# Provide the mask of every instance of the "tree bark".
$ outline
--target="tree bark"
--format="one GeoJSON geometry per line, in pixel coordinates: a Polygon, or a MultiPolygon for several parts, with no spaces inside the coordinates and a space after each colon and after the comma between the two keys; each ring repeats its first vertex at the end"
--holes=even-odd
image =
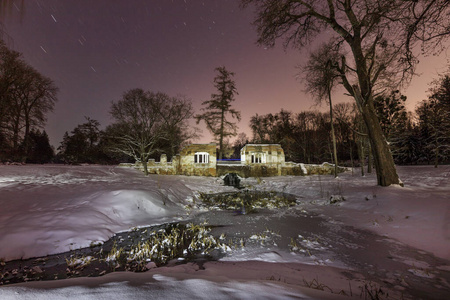
{"type": "MultiPolygon", "coordinates": [[[[342,77],[345,88],[352,94],[365,122],[372,149],[372,153],[374,157],[374,165],[376,172],[377,180],[377,184],[381,186],[388,186],[394,184],[403,185],[398,176],[393,158],[388,144],[382,131],[380,124],[373,102],[373,78],[370,78],[362,46],[361,32],[358,30],[349,41],[355,59],[357,76],[359,84],[351,86],[346,76],[342,77]]],[[[344,66],[345,61],[342,62],[344,66]]]]}
{"type": "Polygon", "coordinates": [[[403,186],[397,174],[394,161],[387,142],[383,134],[379,121],[372,103],[371,102],[361,106],[363,118],[367,128],[373,154],[374,158],[374,166],[376,170],[377,180],[378,185],[383,186],[388,186],[394,184],[398,184],[403,186]]]}
{"type": "Polygon", "coordinates": [[[335,134],[333,120],[333,110],[331,96],[331,89],[329,89],[328,92],[329,101],[330,111],[330,115],[331,131],[333,147],[333,151],[335,168],[335,179],[338,175],[338,168],[337,151],[335,134]]]}
{"type": "Polygon", "coordinates": [[[30,147],[29,143],[30,125],[31,127],[30,122],[29,113],[26,109],[25,114],[25,130],[23,144],[24,144],[22,156],[22,162],[26,162],[29,153],[30,147]]]}
{"type": "MultiPolygon", "coordinates": [[[[360,62],[361,69],[358,69],[359,85],[355,85],[351,86],[349,82],[345,76],[342,77],[344,86],[354,98],[366,126],[372,149],[372,153],[374,157],[374,165],[377,177],[377,184],[381,186],[388,186],[394,184],[398,184],[403,186],[403,184],[400,180],[396,171],[395,164],[387,142],[382,131],[373,103],[373,99],[372,92],[370,88],[370,78],[366,77],[364,73],[366,71],[362,62],[360,62]],[[359,88],[361,85],[365,85],[364,89],[359,88]]],[[[362,52],[359,48],[359,56],[355,54],[355,57],[362,57],[362,52]]]]}
{"type": "Polygon", "coordinates": [[[372,160],[373,162],[372,155],[372,148],[370,144],[370,141],[368,144],[369,149],[368,150],[368,160],[367,173],[372,173],[372,160]]]}
{"type": "Polygon", "coordinates": [[[438,167],[439,159],[439,145],[437,144],[437,140],[436,142],[435,157],[434,167],[436,168],[438,167]]]}
{"type": "Polygon", "coordinates": [[[143,166],[144,170],[145,177],[146,176],[149,174],[148,169],[148,158],[145,158],[142,154],[141,156],[141,162],[143,166]]]}
{"type": "Polygon", "coordinates": [[[365,160],[364,149],[363,138],[361,137],[359,137],[358,146],[359,144],[358,149],[360,164],[361,172],[361,176],[365,176],[364,172],[365,160]]]}
{"type": "Polygon", "coordinates": [[[219,160],[222,160],[223,158],[223,146],[224,128],[224,112],[222,109],[221,118],[221,123],[219,141],[219,160]]]}
{"type": "Polygon", "coordinates": [[[352,173],[352,177],[354,174],[354,167],[353,154],[351,142],[349,139],[349,143],[350,147],[349,145],[350,157],[351,163],[352,173]]]}

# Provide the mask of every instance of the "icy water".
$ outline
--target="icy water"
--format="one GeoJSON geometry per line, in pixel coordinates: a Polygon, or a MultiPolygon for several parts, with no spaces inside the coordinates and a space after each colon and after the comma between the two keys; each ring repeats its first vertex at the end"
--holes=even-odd
{"type": "Polygon", "coordinates": [[[208,221],[210,225],[214,225],[213,235],[219,235],[223,233],[230,238],[237,244],[239,249],[232,254],[233,259],[251,256],[259,260],[267,260],[282,261],[287,259],[294,260],[310,264],[337,266],[346,269],[342,274],[350,279],[363,278],[367,282],[373,282],[388,290],[393,290],[403,295],[404,299],[449,299],[450,293],[450,265],[448,261],[436,257],[432,254],[410,247],[395,240],[380,236],[371,232],[337,224],[312,213],[292,208],[287,208],[276,211],[261,208],[257,213],[244,215],[238,212],[220,211],[211,211],[197,216],[194,220],[198,222],[208,221]],[[244,242],[244,247],[239,245],[240,240],[244,242]],[[277,228],[273,232],[270,228],[277,228]]]}
{"type": "MultiPolygon", "coordinates": [[[[193,261],[201,265],[205,260],[217,259],[230,260],[249,260],[250,258],[258,260],[284,262],[292,261],[309,264],[336,266],[342,269],[342,275],[349,279],[361,278],[367,282],[373,282],[382,288],[384,292],[391,290],[403,295],[404,299],[447,299],[450,294],[450,283],[449,261],[437,258],[429,253],[412,248],[396,241],[373,233],[333,222],[323,217],[296,207],[277,209],[257,209],[251,213],[245,214],[239,210],[232,211],[214,210],[198,213],[185,222],[200,224],[206,222],[212,229],[210,233],[217,237],[225,235],[225,241],[233,250],[229,253],[214,252],[208,256],[191,257],[183,260],[173,260],[168,264],[176,264],[193,261]]],[[[96,261],[84,268],[76,270],[68,269],[66,261],[71,255],[80,256],[98,255],[102,252],[109,252],[115,243],[126,245],[143,238],[146,232],[167,228],[165,224],[118,234],[104,244],[60,254],[26,260],[11,261],[0,267],[3,284],[34,280],[50,280],[84,276],[99,276],[118,270],[96,261]]]]}

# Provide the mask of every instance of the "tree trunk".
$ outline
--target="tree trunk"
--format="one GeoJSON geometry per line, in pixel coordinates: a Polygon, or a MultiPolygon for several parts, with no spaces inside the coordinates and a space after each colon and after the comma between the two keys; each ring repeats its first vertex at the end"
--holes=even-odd
{"type": "Polygon", "coordinates": [[[15,119],[13,125],[13,151],[15,156],[18,155],[19,141],[20,126],[19,119],[15,119]]]}
{"type": "Polygon", "coordinates": [[[330,157],[330,161],[332,165],[334,163],[334,159],[333,152],[331,148],[331,144],[329,140],[327,138],[327,146],[330,157]]]}
{"type": "Polygon", "coordinates": [[[438,167],[439,157],[439,147],[437,143],[437,140],[436,142],[435,156],[435,160],[434,167],[436,168],[438,167]]]}
{"type": "Polygon", "coordinates": [[[329,101],[330,111],[330,115],[331,131],[333,147],[333,151],[335,168],[335,179],[338,175],[338,168],[337,151],[335,134],[333,122],[333,110],[331,96],[331,89],[329,89],[328,92],[329,101]]]}
{"type": "Polygon", "coordinates": [[[349,142],[350,148],[349,146],[350,154],[351,165],[352,171],[352,177],[354,174],[354,167],[353,156],[352,145],[350,139],[349,142]]]}
{"type": "MultiPolygon", "coordinates": [[[[369,75],[366,63],[366,58],[363,52],[361,40],[360,32],[355,32],[353,39],[348,41],[352,49],[353,55],[355,59],[358,81],[358,85],[351,85],[346,76],[341,76],[345,88],[355,99],[355,101],[366,125],[372,149],[372,153],[374,157],[374,165],[377,177],[377,184],[381,186],[388,186],[394,184],[402,184],[397,174],[393,158],[388,144],[383,134],[376,112],[373,102],[373,79],[369,75]]],[[[343,58],[343,65],[345,68],[345,61],[343,58]]]]}
{"type": "Polygon", "coordinates": [[[359,145],[358,149],[360,164],[361,172],[361,176],[365,176],[364,172],[365,158],[364,151],[363,138],[361,137],[359,137],[358,145],[359,145]]]}
{"type": "Polygon", "coordinates": [[[29,140],[30,128],[31,127],[30,122],[30,112],[27,110],[25,110],[25,130],[23,144],[24,144],[22,158],[22,162],[26,162],[30,149],[30,144],[29,140]]]}
{"type": "Polygon", "coordinates": [[[145,157],[141,155],[141,162],[143,166],[144,170],[145,177],[146,176],[149,174],[148,169],[148,158],[145,158],[145,157]]]}
{"type": "Polygon", "coordinates": [[[222,160],[223,156],[223,147],[224,129],[224,111],[222,110],[221,118],[221,122],[219,142],[219,160],[222,160]]]}
{"type": "Polygon", "coordinates": [[[383,186],[388,186],[392,184],[398,184],[402,185],[397,173],[392,155],[390,151],[389,146],[383,134],[379,121],[372,103],[368,103],[361,106],[362,111],[362,115],[366,125],[371,144],[373,156],[374,156],[374,164],[376,172],[378,185],[383,186]]]}
{"type": "Polygon", "coordinates": [[[368,160],[367,173],[371,174],[372,172],[372,161],[373,163],[372,156],[372,148],[370,144],[370,141],[368,144],[368,160]]]}

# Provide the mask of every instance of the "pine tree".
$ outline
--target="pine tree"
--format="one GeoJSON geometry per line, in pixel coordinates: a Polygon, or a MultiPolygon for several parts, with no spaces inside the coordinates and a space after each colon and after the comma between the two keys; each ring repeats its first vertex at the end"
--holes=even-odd
{"type": "Polygon", "coordinates": [[[29,146],[27,157],[27,163],[39,163],[41,164],[50,162],[54,156],[54,151],[50,144],[48,134],[44,131],[40,132],[39,130],[31,130],[29,137],[29,146]]]}
{"type": "Polygon", "coordinates": [[[231,103],[235,100],[234,96],[238,94],[235,86],[235,82],[232,79],[234,73],[227,70],[223,66],[215,69],[219,74],[214,79],[214,85],[217,90],[217,93],[211,95],[211,99],[203,102],[206,107],[202,108],[203,113],[195,116],[197,124],[202,120],[205,122],[208,129],[219,142],[219,159],[222,159],[224,155],[224,142],[227,137],[235,136],[237,133],[237,128],[236,124],[228,120],[228,115],[240,121],[241,117],[240,112],[232,108],[231,107],[231,103]]]}
{"type": "Polygon", "coordinates": [[[446,162],[450,160],[450,74],[445,74],[438,79],[432,82],[433,85],[430,89],[430,94],[428,99],[423,101],[417,108],[416,111],[419,119],[420,135],[422,142],[426,144],[424,156],[429,163],[432,159],[436,168],[440,162],[446,162]]]}

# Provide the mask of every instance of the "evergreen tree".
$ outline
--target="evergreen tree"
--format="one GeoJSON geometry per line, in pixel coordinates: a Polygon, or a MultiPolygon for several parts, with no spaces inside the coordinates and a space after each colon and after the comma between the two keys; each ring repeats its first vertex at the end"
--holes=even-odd
{"type": "Polygon", "coordinates": [[[237,133],[237,128],[236,124],[228,120],[228,115],[240,121],[241,117],[240,112],[232,108],[231,107],[231,103],[236,100],[234,97],[237,92],[234,81],[232,79],[235,73],[227,71],[225,67],[219,67],[215,69],[219,74],[214,79],[214,85],[217,90],[217,93],[211,95],[211,100],[205,101],[201,104],[207,106],[202,109],[203,113],[195,116],[197,124],[202,120],[205,122],[208,129],[219,142],[219,159],[222,159],[224,155],[224,142],[227,137],[235,136],[237,133]]]}
{"type": "Polygon", "coordinates": [[[425,147],[426,151],[423,155],[423,159],[425,159],[429,162],[433,161],[436,168],[440,162],[446,162],[450,161],[450,74],[445,74],[438,79],[432,82],[433,85],[430,89],[430,94],[427,100],[423,100],[416,110],[419,120],[420,136],[422,143],[426,143],[425,147]]]}
{"type": "Polygon", "coordinates": [[[51,147],[47,133],[44,131],[40,132],[39,130],[32,130],[29,135],[29,149],[26,163],[37,163],[42,164],[51,162],[54,156],[54,149],[51,147]]]}
{"type": "Polygon", "coordinates": [[[390,142],[393,136],[397,132],[403,131],[408,122],[407,112],[405,108],[406,96],[402,95],[398,90],[392,92],[387,96],[379,96],[375,98],[374,103],[375,108],[380,122],[381,127],[386,138],[390,142]]]}
{"type": "Polygon", "coordinates": [[[99,130],[100,122],[85,116],[86,122],[77,126],[77,127],[73,129],[70,135],[66,132],[64,135],[63,140],[58,148],[59,151],[58,156],[63,162],[71,164],[88,163],[97,163],[101,151],[97,146],[100,139],[101,131],[99,130]]]}

